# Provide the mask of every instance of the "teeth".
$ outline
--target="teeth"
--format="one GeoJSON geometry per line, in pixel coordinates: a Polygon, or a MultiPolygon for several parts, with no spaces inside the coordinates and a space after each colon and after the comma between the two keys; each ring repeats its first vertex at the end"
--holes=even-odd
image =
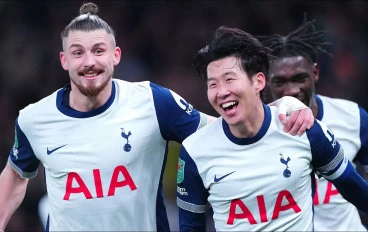
{"type": "Polygon", "coordinates": [[[91,74],[84,74],[84,76],[89,77],[93,77],[98,75],[95,73],[91,74]]]}
{"type": "Polygon", "coordinates": [[[225,108],[229,107],[236,104],[236,102],[234,101],[230,102],[229,102],[222,104],[222,107],[225,108]]]}

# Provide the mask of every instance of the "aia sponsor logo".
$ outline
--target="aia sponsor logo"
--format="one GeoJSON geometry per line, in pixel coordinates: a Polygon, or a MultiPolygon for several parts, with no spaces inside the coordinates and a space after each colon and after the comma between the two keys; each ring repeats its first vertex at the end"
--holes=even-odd
{"type": "Polygon", "coordinates": [[[280,212],[287,211],[292,211],[296,213],[302,212],[296,201],[288,190],[282,190],[277,196],[275,203],[273,208],[267,208],[265,202],[265,196],[263,195],[258,196],[254,199],[246,200],[249,201],[257,201],[255,202],[248,202],[248,205],[240,199],[231,200],[229,214],[227,224],[232,225],[238,220],[246,220],[252,225],[268,222],[271,220],[275,220],[279,218],[280,212]],[[272,217],[268,219],[268,211],[272,209],[272,217]],[[253,208],[249,208],[250,205],[253,208]],[[257,208],[254,207],[257,206],[257,208]]]}
{"type": "Polygon", "coordinates": [[[65,192],[63,200],[69,200],[72,195],[79,194],[83,194],[86,199],[100,198],[105,197],[114,196],[117,188],[128,188],[132,191],[136,190],[137,188],[129,172],[126,167],[121,165],[116,167],[113,171],[110,181],[109,188],[107,194],[103,191],[102,184],[102,180],[101,176],[100,169],[93,169],[92,172],[94,184],[94,188],[89,189],[82,178],[78,173],[74,172],[68,173],[66,184],[65,192]]]}

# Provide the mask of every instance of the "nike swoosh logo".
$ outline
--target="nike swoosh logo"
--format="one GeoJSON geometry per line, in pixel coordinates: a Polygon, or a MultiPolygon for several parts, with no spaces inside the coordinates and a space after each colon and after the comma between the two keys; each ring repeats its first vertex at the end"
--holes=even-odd
{"type": "Polygon", "coordinates": [[[49,150],[47,146],[47,154],[49,155],[56,151],[57,150],[65,146],[67,146],[65,145],[67,144],[63,145],[54,149],[50,150],[49,150]]]}
{"type": "Polygon", "coordinates": [[[234,171],[232,172],[220,177],[221,178],[216,178],[216,176],[215,174],[214,181],[216,183],[220,181],[230,175],[234,173],[236,171],[234,171]]]}

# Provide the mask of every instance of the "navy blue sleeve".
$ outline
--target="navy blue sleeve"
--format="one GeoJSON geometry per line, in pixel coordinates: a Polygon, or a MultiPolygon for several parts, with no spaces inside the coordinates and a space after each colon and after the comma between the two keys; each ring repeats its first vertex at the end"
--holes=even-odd
{"type": "Polygon", "coordinates": [[[18,118],[15,123],[15,139],[13,147],[10,152],[8,162],[19,175],[24,178],[32,178],[37,175],[38,168],[39,164],[39,161],[35,155],[33,150],[26,136],[21,129],[18,123],[18,118]]]}
{"type": "Polygon", "coordinates": [[[368,173],[368,114],[363,108],[359,107],[360,119],[360,138],[361,146],[359,150],[355,159],[356,160],[364,167],[366,173],[368,173]]]}
{"type": "Polygon", "coordinates": [[[191,212],[183,209],[179,208],[179,227],[181,232],[201,232],[206,231],[206,215],[203,213],[200,214],[191,212]]]}
{"type": "MultiPolygon", "coordinates": [[[[337,172],[339,168],[343,162],[345,156],[343,150],[338,142],[335,137],[332,131],[323,123],[315,119],[315,122],[311,129],[307,131],[307,136],[309,140],[312,156],[312,164],[315,169],[327,179],[336,178],[341,170],[337,172]]],[[[342,168],[346,166],[342,166],[342,168]]]]}
{"type": "Polygon", "coordinates": [[[183,145],[180,152],[178,164],[177,183],[177,203],[179,207],[179,219],[180,231],[206,231],[206,220],[205,211],[209,208],[207,203],[208,195],[208,191],[205,187],[201,178],[198,172],[198,169],[195,163],[186,150],[183,145]]]}
{"type": "Polygon", "coordinates": [[[368,215],[368,185],[366,181],[359,175],[355,169],[351,164],[349,160],[347,160],[347,166],[343,174],[339,177],[331,181],[336,188],[343,197],[348,201],[354,205],[368,215]]]}
{"type": "Polygon", "coordinates": [[[180,143],[186,138],[197,130],[200,125],[201,120],[201,116],[200,112],[194,109],[191,104],[187,103],[184,99],[174,92],[168,89],[152,83],[150,83],[153,95],[154,104],[161,133],[161,134],[165,140],[172,140],[180,143]]]}
{"type": "Polygon", "coordinates": [[[309,139],[312,152],[312,164],[317,172],[333,184],[345,199],[356,206],[359,209],[368,214],[368,184],[357,172],[350,162],[344,155],[343,150],[339,143],[337,142],[333,133],[327,126],[317,120],[314,125],[307,133],[308,139],[309,139]]]}

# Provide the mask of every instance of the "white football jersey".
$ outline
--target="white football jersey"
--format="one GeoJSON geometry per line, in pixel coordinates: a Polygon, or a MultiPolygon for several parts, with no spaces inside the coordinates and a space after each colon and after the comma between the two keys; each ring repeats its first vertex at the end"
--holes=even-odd
{"type": "MultiPolygon", "coordinates": [[[[319,110],[317,119],[325,123],[334,133],[337,139],[343,148],[346,157],[351,161],[358,160],[368,172],[368,114],[355,103],[347,100],[331,98],[319,95],[316,95],[319,110]]],[[[316,177],[317,190],[314,199],[314,213],[315,211],[314,223],[315,231],[366,231],[366,228],[362,225],[358,211],[355,206],[350,203],[343,198],[332,184],[325,179],[316,177]]]]}
{"type": "Polygon", "coordinates": [[[24,178],[33,178],[37,173],[40,161],[45,168],[45,172],[50,208],[47,230],[58,231],[168,231],[169,227],[164,202],[162,188],[162,178],[166,160],[168,140],[173,140],[180,143],[188,136],[207,123],[207,116],[200,113],[182,98],[170,90],[149,82],[131,83],[114,79],[111,96],[103,106],[89,112],[81,112],[74,110],[64,103],[69,94],[64,94],[71,85],[59,90],[44,99],[21,110],[16,123],[16,136],[14,146],[10,153],[8,163],[24,178]]]}
{"type": "Polygon", "coordinates": [[[330,179],[335,179],[346,170],[347,161],[339,144],[334,138],[333,133],[322,123],[316,121],[313,127],[301,136],[294,136],[283,132],[283,126],[278,119],[275,108],[264,105],[265,113],[265,119],[260,130],[254,137],[241,139],[233,136],[226,122],[221,118],[193,134],[184,140],[178,163],[177,192],[177,203],[179,207],[190,212],[199,213],[204,213],[210,204],[212,208],[216,231],[313,231],[313,193],[315,189],[313,167],[318,170],[330,179]]]}

